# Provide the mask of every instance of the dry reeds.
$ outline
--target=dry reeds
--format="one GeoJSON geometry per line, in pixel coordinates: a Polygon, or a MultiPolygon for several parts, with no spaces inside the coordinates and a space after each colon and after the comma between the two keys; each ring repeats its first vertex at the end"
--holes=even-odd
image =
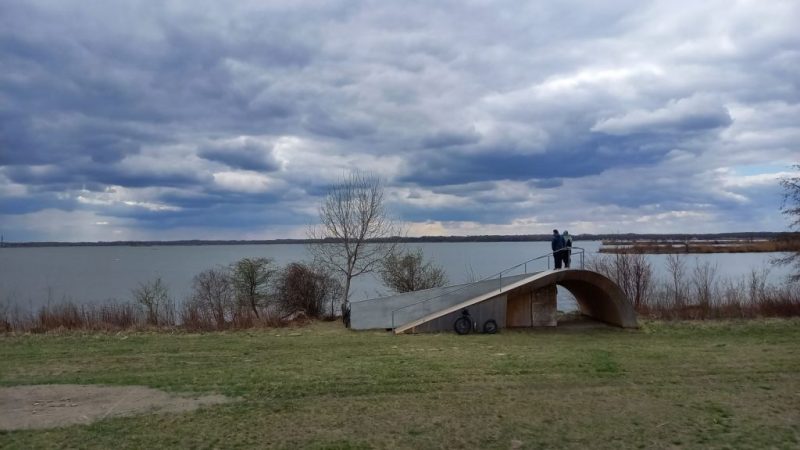
{"type": "Polygon", "coordinates": [[[0,326],[6,332],[45,332],[53,330],[78,330],[113,331],[140,328],[145,324],[140,310],[130,303],[115,303],[111,302],[99,305],[78,305],[70,301],[43,306],[33,312],[23,313],[18,310],[13,310],[7,305],[0,310],[0,326]]]}
{"type": "Polygon", "coordinates": [[[675,320],[680,319],[692,320],[800,316],[800,283],[773,286],[768,283],[769,270],[753,270],[743,278],[735,280],[719,277],[716,265],[696,261],[690,268],[683,255],[674,254],[669,256],[667,262],[667,279],[655,280],[650,264],[639,254],[627,254],[621,253],[607,256],[602,255],[589,262],[589,268],[604,274],[616,282],[632,301],[639,315],[646,318],[675,320]],[[644,284],[635,280],[648,280],[644,284]]]}
{"type": "Polygon", "coordinates": [[[12,308],[12,300],[0,301],[0,332],[47,332],[53,330],[103,330],[107,331],[145,329],[164,330],[210,331],[267,327],[277,327],[306,322],[312,319],[330,319],[334,317],[334,307],[341,294],[341,285],[328,273],[318,267],[294,263],[279,271],[269,268],[270,259],[246,259],[228,267],[219,267],[203,271],[194,278],[192,294],[178,306],[173,299],[166,284],[159,278],[140,284],[131,291],[132,302],[110,302],[101,305],[79,304],[65,300],[59,303],[50,302],[33,312],[20,312],[19,308],[12,308]],[[278,276],[268,283],[276,271],[278,276]]]}
{"type": "Polygon", "coordinates": [[[651,254],[693,253],[697,254],[714,253],[752,253],[775,252],[795,252],[800,251],[800,238],[789,236],[778,239],[768,240],[720,240],[654,241],[650,240],[634,241],[603,241],[602,246],[599,250],[600,253],[651,254]]]}
{"type": "Polygon", "coordinates": [[[144,308],[132,302],[108,303],[100,305],[86,304],[78,304],[68,301],[43,306],[32,312],[21,312],[6,305],[0,305],[0,332],[12,333],[19,332],[41,333],[62,330],[99,331],[172,330],[178,329],[191,332],[257,328],[269,328],[290,325],[291,321],[282,320],[276,313],[261,311],[260,317],[256,317],[250,310],[245,310],[232,316],[231,320],[218,321],[209,309],[200,303],[189,300],[182,304],[176,312],[176,321],[168,321],[162,316],[156,322],[144,308]]]}

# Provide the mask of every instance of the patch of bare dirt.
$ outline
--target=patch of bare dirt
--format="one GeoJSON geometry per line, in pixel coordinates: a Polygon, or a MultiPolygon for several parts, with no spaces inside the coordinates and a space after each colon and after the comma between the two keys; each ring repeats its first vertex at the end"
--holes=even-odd
{"type": "Polygon", "coordinates": [[[211,395],[193,398],[180,396],[155,389],[139,386],[58,385],[32,385],[0,388],[0,430],[33,429],[49,428],[77,424],[85,424],[111,417],[134,415],[148,413],[172,413],[194,410],[201,406],[223,403],[230,399],[221,395],[211,395]]]}

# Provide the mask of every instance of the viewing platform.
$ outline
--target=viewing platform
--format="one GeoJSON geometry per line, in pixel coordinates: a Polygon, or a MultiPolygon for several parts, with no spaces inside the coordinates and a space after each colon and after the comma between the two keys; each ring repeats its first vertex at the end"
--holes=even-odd
{"type": "MultiPolygon", "coordinates": [[[[452,331],[454,322],[467,310],[472,320],[479,325],[493,319],[499,328],[552,327],[557,325],[556,316],[557,286],[561,286],[575,296],[581,314],[592,319],[623,328],[638,328],[635,310],[630,301],[615,283],[600,273],[583,269],[560,269],[528,272],[527,268],[530,263],[553,255],[548,254],[515,266],[489,278],[470,283],[417,291],[350,303],[350,325],[353,330],[384,329],[391,330],[395,333],[418,332],[452,331]],[[525,273],[510,275],[505,274],[523,267],[525,273]]],[[[580,255],[580,266],[583,266],[583,249],[573,249],[573,258],[580,255]]]]}

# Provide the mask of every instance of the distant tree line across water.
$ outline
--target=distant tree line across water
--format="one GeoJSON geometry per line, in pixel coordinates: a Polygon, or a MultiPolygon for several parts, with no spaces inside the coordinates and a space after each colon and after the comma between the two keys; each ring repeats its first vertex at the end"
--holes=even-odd
{"type": "MultiPolygon", "coordinates": [[[[42,242],[4,242],[3,247],[11,248],[20,247],[58,247],[81,246],[162,246],[239,245],[260,245],[330,243],[339,243],[336,239],[273,239],[269,240],[210,240],[130,241],[65,242],[52,241],[42,242]]],[[[792,237],[796,233],[786,232],[736,232],[731,233],[689,234],[684,233],[668,234],[641,234],[635,233],[613,234],[580,234],[574,235],[574,240],[580,241],[627,240],[718,240],[722,239],[741,240],[776,239],[792,237]]],[[[521,235],[478,235],[466,236],[460,235],[450,236],[390,237],[368,240],[372,242],[427,243],[512,242],[531,242],[548,241],[552,238],[552,234],[525,234],[521,235]]]]}

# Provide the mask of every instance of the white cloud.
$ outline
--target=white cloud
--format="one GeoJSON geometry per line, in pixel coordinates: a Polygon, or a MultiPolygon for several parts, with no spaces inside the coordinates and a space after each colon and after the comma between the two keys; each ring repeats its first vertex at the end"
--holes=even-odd
{"type": "Polygon", "coordinates": [[[214,182],[219,188],[230,191],[246,193],[262,193],[271,191],[284,185],[282,182],[274,179],[266,175],[250,171],[226,171],[213,173],[214,182]]]}
{"type": "Polygon", "coordinates": [[[77,192],[75,199],[77,202],[84,205],[114,207],[124,207],[139,208],[150,211],[177,211],[181,208],[159,202],[153,199],[154,195],[154,190],[129,189],[119,186],[109,186],[103,191],[99,192],[95,192],[83,189],[77,192]]]}
{"type": "Polygon", "coordinates": [[[633,79],[642,77],[649,78],[660,77],[664,76],[664,70],[656,64],[649,64],[645,63],[630,67],[604,68],[589,68],[583,69],[576,73],[567,75],[556,75],[533,87],[533,90],[541,95],[554,96],[561,95],[571,90],[586,86],[599,86],[607,90],[610,85],[618,85],[629,82],[633,79]]]}

